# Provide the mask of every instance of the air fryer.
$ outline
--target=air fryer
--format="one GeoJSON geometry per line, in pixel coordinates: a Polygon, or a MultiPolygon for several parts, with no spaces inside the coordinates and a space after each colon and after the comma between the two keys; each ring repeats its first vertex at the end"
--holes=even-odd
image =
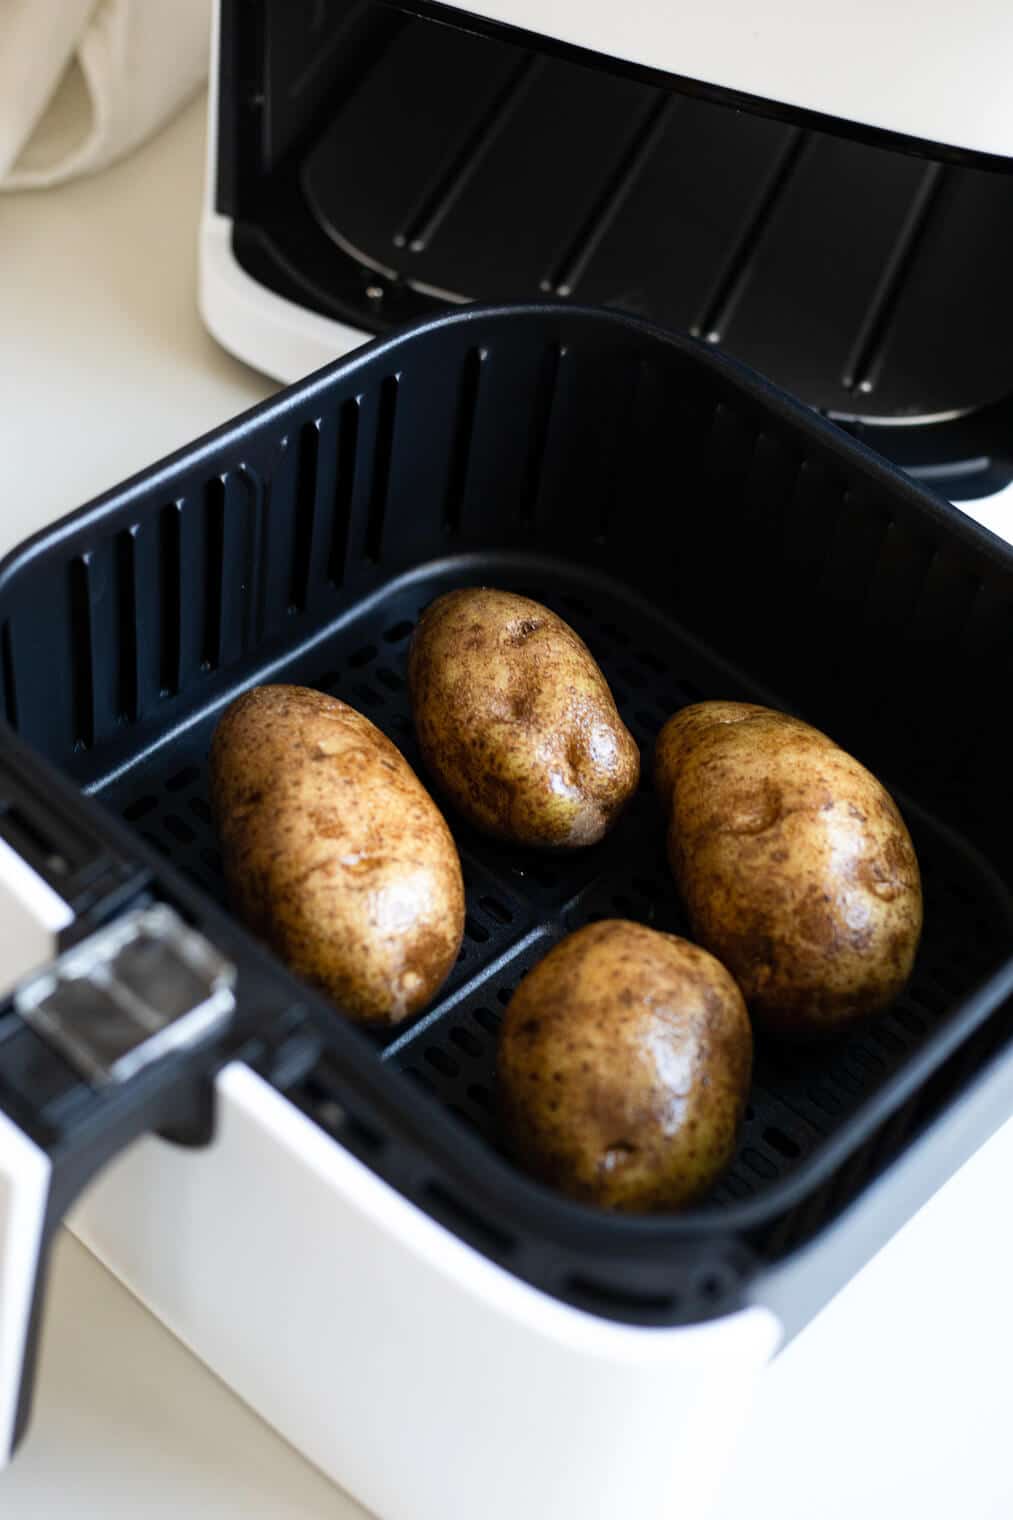
{"type": "Polygon", "coordinates": [[[1008,1112],[1013,924],[1010,808],[1001,695],[1011,672],[1013,551],[816,413],[898,449],[951,494],[1001,485],[1006,221],[1001,154],[966,130],[896,139],[703,87],[445,9],[229,3],[218,14],[201,300],[208,323],[230,347],[281,375],[412,317],[416,323],[315,374],[20,546],[0,566],[0,966],[14,995],[0,1006],[0,1464],[26,1432],[50,1241],[63,1219],[231,1387],[311,1460],[387,1520],[516,1515],[696,1516],[765,1361],[1008,1112]],[[488,845],[454,822],[469,894],[463,957],[428,1013],[387,1039],[369,1039],[255,941],[229,910],[209,805],[207,755],[216,716],[251,683],[288,679],[334,693],[366,713],[416,761],[404,679],[407,642],[421,609],[445,588],[479,581],[528,590],[585,635],[645,753],[668,714],[698,697],[740,695],[793,709],[833,733],[893,788],[911,824],[926,879],[926,933],[912,985],[875,1027],[809,1054],[762,1043],[737,1158],[700,1208],[671,1218],[621,1219],[568,1202],[523,1175],[500,1148],[495,1115],[496,1030],[517,981],[561,934],[603,915],[682,925],[648,788],[623,829],[594,856],[554,863],[488,845]],[[716,349],[758,362],[809,406],[716,349]],[[471,305],[476,296],[534,296],[536,304],[471,305]],[[643,320],[643,311],[699,333],[702,343],[643,320]],[[814,1264],[835,1249],[834,1278],[814,1264]]]}

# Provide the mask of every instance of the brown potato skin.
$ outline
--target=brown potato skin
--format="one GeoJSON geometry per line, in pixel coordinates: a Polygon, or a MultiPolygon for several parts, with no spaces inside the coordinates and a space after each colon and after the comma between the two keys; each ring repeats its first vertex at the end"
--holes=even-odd
{"type": "Polygon", "coordinates": [[[498,1084],[503,1130],[518,1161],[531,1173],[572,1198],[614,1210],[641,1212],[679,1209],[702,1196],[731,1159],[750,1086],[753,1035],[744,1002],[734,980],[710,954],[685,940],[626,920],[605,920],[580,929],[557,944],[523,979],[508,1006],[500,1036],[498,1084]]]}
{"type": "Polygon", "coordinates": [[[462,939],[465,909],[462,875],[457,849],[442,815],[399,751],[367,718],[336,698],[298,686],[271,685],[250,689],[230,705],[218,723],[211,748],[211,789],[228,887],[237,911],[298,975],[324,990],[355,1022],[395,1023],[419,1011],[434,995],[455,962],[462,939]]]}
{"type": "Polygon", "coordinates": [[[680,711],[661,730],[655,758],[655,782],[668,814],[668,850],[672,869],[696,938],[722,961],[738,982],[754,1019],[771,1033],[802,1038],[831,1033],[887,1006],[901,992],[911,973],[922,927],[922,898],[919,868],[911,838],[894,801],[875,777],[823,733],[788,715],[754,704],[704,701],[680,711]]]}
{"type": "Polygon", "coordinates": [[[563,620],[532,599],[499,590],[471,588],[444,594],[425,611],[412,637],[408,670],[414,722],[426,767],[450,801],[472,824],[488,835],[531,847],[568,849],[597,843],[612,826],[638,787],[640,768],[639,749],[620,718],[607,683],[585,644],[563,620]]]}

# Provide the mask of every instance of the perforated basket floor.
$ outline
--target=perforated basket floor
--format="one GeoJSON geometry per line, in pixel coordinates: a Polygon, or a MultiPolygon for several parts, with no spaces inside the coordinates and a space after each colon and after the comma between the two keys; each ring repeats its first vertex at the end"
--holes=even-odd
{"type": "MultiPolygon", "coordinates": [[[[460,959],[433,1007],[410,1026],[378,1042],[380,1056],[497,1146],[495,1048],[502,1013],[518,980],[562,934],[596,918],[619,915],[682,934],[689,932],[666,864],[660,810],[649,788],[651,746],[662,723],[681,706],[704,697],[761,697],[749,683],[690,642],[661,614],[633,604],[623,587],[539,559],[488,555],[457,565],[439,561],[348,617],[312,651],[271,672],[271,679],[304,683],[338,695],[370,716],[419,768],[405,683],[407,649],[413,624],[427,602],[456,584],[495,584],[524,592],[553,607],[583,635],[605,672],[625,721],[643,746],[645,782],[629,814],[602,846],[568,857],[531,855],[482,840],[447,812],[462,854],[469,904],[460,959]]],[[[807,1052],[759,1045],[752,1095],[734,1164],[710,1196],[714,1205],[748,1198],[791,1171],[906,1060],[958,999],[989,971],[1013,929],[1004,894],[983,861],[901,797],[923,868],[927,924],[916,972],[909,990],[885,1016],[830,1046],[807,1052]]],[[[127,777],[104,786],[100,794],[202,887],[225,900],[207,790],[207,758],[214,720],[210,715],[157,746],[127,777]]]]}

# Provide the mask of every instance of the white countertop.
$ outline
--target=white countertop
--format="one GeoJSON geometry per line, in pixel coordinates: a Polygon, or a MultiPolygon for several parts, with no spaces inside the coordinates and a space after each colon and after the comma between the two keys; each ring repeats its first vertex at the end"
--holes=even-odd
{"type": "MultiPolygon", "coordinates": [[[[856,1515],[946,1520],[959,1513],[980,1520],[1013,1514],[1013,1464],[1008,1457],[1008,1368],[1013,1366],[1013,1202],[1013,1127],[1010,1121],[772,1364],[715,1520],[851,1520],[856,1515]]],[[[96,179],[55,192],[0,199],[0,549],[271,392],[272,383],[228,358],[203,331],[195,308],[195,245],[202,172],[203,106],[199,101],[144,151],[96,179]]],[[[0,1477],[0,1513],[8,1520],[143,1520],[194,1515],[204,1520],[352,1520],[365,1512],[311,1469],[163,1329],[77,1242],[65,1235],[57,1252],[34,1425],[13,1467],[0,1477]]],[[[1013,511],[1009,498],[986,504],[977,516],[1009,534],[1013,511]]]]}

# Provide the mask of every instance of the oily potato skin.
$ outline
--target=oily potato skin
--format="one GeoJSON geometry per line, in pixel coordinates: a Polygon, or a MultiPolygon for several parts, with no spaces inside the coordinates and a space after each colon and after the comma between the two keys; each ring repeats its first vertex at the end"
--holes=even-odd
{"type": "Polygon", "coordinates": [[[626,920],[604,920],[565,937],[521,982],[507,1009],[499,1043],[498,1090],[504,1131],[516,1159],[539,1179],[578,1200],[616,1210],[640,1212],[677,1209],[701,1197],[731,1159],[748,1094],[752,1059],[752,1033],[744,1002],[735,982],[713,956],[687,941],[626,920]]]}
{"type": "Polygon", "coordinates": [[[365,1023],[394,1023],[420,1010],[433,996],[455,962],[461,944],[465,908],[460,860],[445,820],[399,751],[367,718],[336,698],[302,687],[279,685],[252,688],[230,705],[216,727],[211,750],[212,801],[220,835],[226,879],[237,911],[298,975],[324,990],[352,1019],[365,1023]]]}
{"type": "Polygon", "coordinates": [[[688,911],[694,936],[716,955],[738,981],[754,1019],[774,1034],[805,1037],[832,1032],[885,1007],[900,993],[911,973],[923,922],[919,867],[908,830],[893,800],[875,777],[825,735],[801,721],[764,707],[734,702],[702,702],[680,711],[661,730],[656,753],[656,785],[669,815],[668,850],[675,879],[688,911]]]}
{"type": "Polygon", "coordinates": [[[474,587],[440,596],[424,613],[413,635],[409,658],[409,685],[417,734],[426,768],[455,807],[485,834],[531,847],[572,848],[597,843],[614,823],[639,785],[639,748],[623,724],[604,677],[583,641],[564,621],[536,601],[508,592],[474,587]]]}

